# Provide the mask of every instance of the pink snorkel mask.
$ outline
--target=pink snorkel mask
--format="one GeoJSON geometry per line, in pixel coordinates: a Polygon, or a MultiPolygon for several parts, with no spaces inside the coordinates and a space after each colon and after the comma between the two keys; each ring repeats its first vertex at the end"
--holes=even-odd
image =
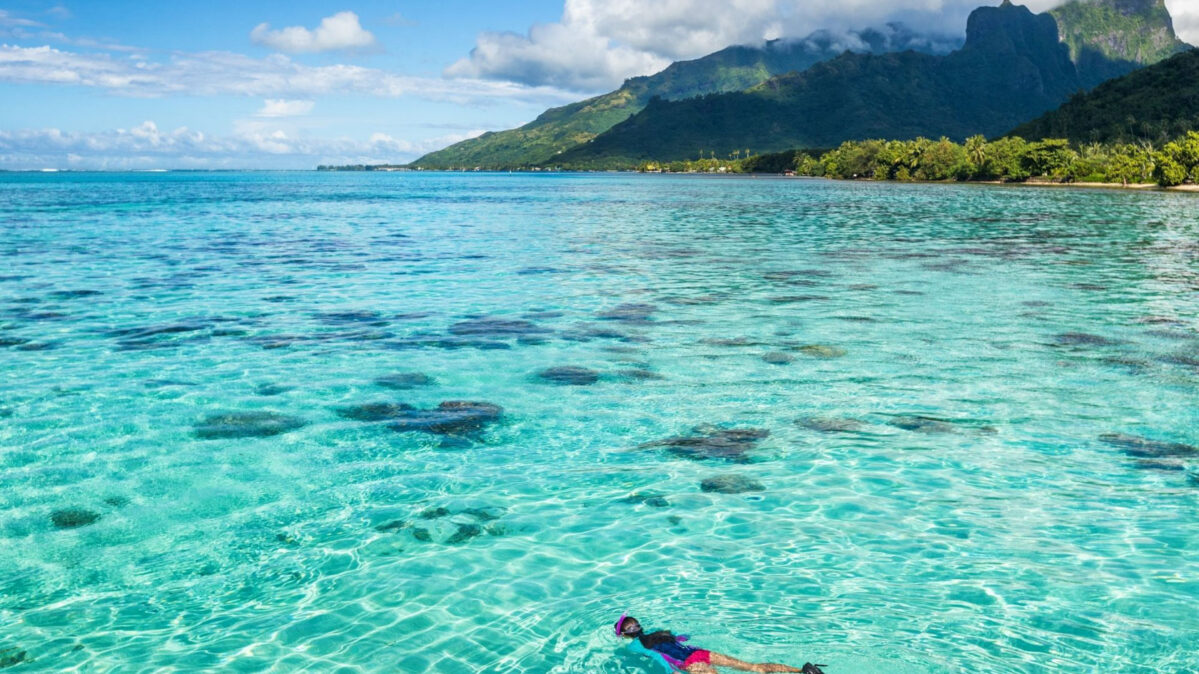
{"type": "Polygon", "coordinates": [[[615,632],[617,636],[623,636],[622,628],[625,621],[627,617],[627,613],[623,613],[615,624],[615,632]]]}

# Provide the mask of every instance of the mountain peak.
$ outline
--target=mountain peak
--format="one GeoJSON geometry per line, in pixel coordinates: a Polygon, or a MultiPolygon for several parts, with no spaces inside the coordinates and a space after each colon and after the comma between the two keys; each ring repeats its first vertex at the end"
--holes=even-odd
{"type": "Polygon", "coordinates": [[[1057,39],[1057,27],[1052,18],[1042,15],[1033,14],[1027,7],[1015,4],[1009,0],[1005,0],[999,7],[979,7],[970,14],[967,25],[966,49],[984,49],[992,51],[1007,51],[1013,48],[1033,43],[1043,43],[1047,36],[1051,42],[1057,39]]]}
{"type": "Polygon", "coordinates": [[[1090,88],[1105,80],[1126,74],[1139,67],[1159,62],[1188,47],[1176,35],[1171,17],[1164,0],[1072,0],[1048,12],[1057,21],[1060,39],[1070,48],[1071,57],[1078,67],[1085,87],[1090,88]]]}

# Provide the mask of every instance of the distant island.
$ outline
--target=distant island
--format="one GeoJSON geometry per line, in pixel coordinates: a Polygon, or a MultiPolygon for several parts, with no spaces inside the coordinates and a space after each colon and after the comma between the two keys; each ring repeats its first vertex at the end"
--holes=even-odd
{"type": "Polygon", "coordinates": [[[370,165],[356,164],[351,165],[319,165],[316,171],[334,171],[357,172],[380,171],[387,172],[408,171],[415,170],[409,165],[385,164],[370,165]]]}
{"type": "Polygon", "coordinates": [[[993,182],[1177,187],[1199,185],[1199,52],[1178,41],[1163,0],[1074,0],[1046,14],[1035,14],[1006,0],[1000,7],[980,8],[971,15],[965,44],[945,55],[918,52],[886,53],[887,41],[874,40],[866,53],[844,53],[834,58],[823,48],[772,43],[761,48],[733,47],[695,61],[676,63],[657,75],[631,80],[615,93],[548,111],[528,126],[467,141],[406,164],[320,166],[323,171],[630,171],[672,173],[771,173],[853,180],[993,182]],[[1038,83],[1028,95],[1020,94],[1030,80],[1038,83]],[[1124,36],[1119,45],[1110,44],[1110,35],[1124,36]],[[705,92],[702,82],[721,82],[705,92]]]}

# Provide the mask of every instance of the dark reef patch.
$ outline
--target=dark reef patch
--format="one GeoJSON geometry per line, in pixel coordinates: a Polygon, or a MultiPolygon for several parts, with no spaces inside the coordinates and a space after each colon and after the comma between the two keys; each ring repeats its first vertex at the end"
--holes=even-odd
{"type": "Polygon", "coordinates": [[[630,343],[644,343],[650,341],[647,337],[636,335],[631,335],[609,327],[582,323],[561,334],[561,339],[568,341],[581,342],[587,342],[597,339],[607,339],[630,343]]]}
{"type": "Polygon", "coordinates": [[[1054,336],[1054,342],[1059,345],[1064,346],[1114,346],[1122,344],[1124,342],[1099,335],[1080,332],[1068,332],[1058,334],[1054,336]]]}
{"type": "Polygon", "coordinates": [[[768,301],[774,304],[786,304],[807,302],[828,300],[829,296],[817,295],[791,295],[785,296],[770,297],[768,301]]]}
{"type": "Polygon", "coordinates": [[[484,530],[480,525],[471,523],[462,523],[457,525],[457,530],[446,540],[446,544],[453,545],[464,543],[483,534],[484,530]]]}
{"type": "Polygon", "coordinates": [[[1126,454],[1133,457],[1153,459],[1186,457],[1199,456],[1199,448],[1188,444],[1181,443],[1160,441],[1133,435],[1121,433],[1107,433],[1099,436],[1100,441],[1120,449],[1126,454]]]}
{"type": "Polygon", "coordinates": [[[256,387],[254,392],[257,395],[266,397],[278,395],[292,391],[296,387],[269,383],[267,384],[262,384],[256,387]]]}
{"type": "Polygon", "coordinates": [[[644,303],[626,303],[598,313],[597,316],[600,320],[615,321],[630,323],[643,323],[651,320],[653,315],[659,310],[655,305],[644,303]]]}
{"type": "Polygon", "coordinates": [[[56,291],[49,294],[50,298],[58,300],[66,300],[90,297],[98,296],[104,294],[100,291],[91,289],[77,289],[73,290],[56,291]]]}
{"type": "Polygon", "coordinates": [[[430,520],[445,517],[451,514],[448,508],[442,507],[437,507],[433,508],[429,508],[421,512],[417,516],[421,519],[430,520]]]}
{"type": "Polygon", "coordinates": [[[346,419],[365,422],[377,422],[395,419],[406,413],[416,410],[413,406],[404,403],[374,402],[335,408],[335,413],[346,419]]]}
{"type": "Polygon", "coordinates": [[[769,364],[780,365],[785,365],[794,362],[795,357],[785,352],[776,352],[765,353],[760,359],[769,364]]]}
{"type": "Polygon", "coordinates": [[[737,347],[760,346],[765,344],[763,342],[746,337],[738,337],[736,338],[706,338],[701,340],[701,343],[709,346],[728,347],[737,347]]]}
{"type": "Polygon", "coordinates": [[[431,377],[422,373],[396,373],[398,374],[386,375],[375,379],[374,384],[381,387],[396,390],[409,390],[424,386],[428,386],[435,383],[431,377]]]}
{"type": "Polygon", "coordinates": [[[666,508],[670,505],[666,498],[661,494],[651,491],[632,493],[618,501],[619,503],[637,505],[644,505],[656,508],[666,508]]]}
{"type": "Polygon", "coordinates": [[[212,323],[194,321],[159,325],[134,327],[112,330],[105,334],[111,337],[119,337],[131,339],[141,339],[201,331],[212,327],[212,323]]]}
{"type": "Polygon", "coordinates": [[[84,508],[78,507],[70,507],[56,510],[54,510],[50,516],[52,524],[59,529],[72,529],[87,526],[95,523],[101,518],[100,514],[84,508]]]}
{"type": "Polygon", "coordinates": [[[313,314],[313,318],[327,325],[360,325],[374,327],[382,327],[389,324],[389,320],[377,311],[359,310],[357,311],[323,312],[313,314]]]}
{"type": "Polygon", "coordinates": [[[796,350],[801,353],[808,356],[821,359],[832,359],[842,357],[848,354],[846,349],[835,346],[814,344],[812,345],[805,345],[797,347],[796,350]]]}
{"type": "Polygon", "coordinates": [[[208,416],[194,427],[194,434],[201,439],[224,439],[266,437],[275,436],[296,430],[306,425],[306,421],[299,417],[268,411],[258,411],[254,412],[235,412],[208,416]]]}
{"type": "Polygon", "coordinates": [[[765,487],[755,480],[741,475],[731,474],[707,478],[701,481],[700,486],[702,492],[710,493],[735,494],[764,491],[765,487]]]}
{"type": "Polygon", "coordinates": [[[450,334],[462,337],[481,337],[491,339],[512,339],[522,336],[551,333],[548,328],[541,327],[529,321],[521,320],[482,317],[467,320],[452,324],[448,330],[450,334]]]}
{"type": "Polygon", "coordinates": [[[622,380],[630,382],[664,380],[664,376],[656,372],[646,369],[639,368],[635,369],[628,369],[617,371],[616,376],[622,380]]]}
{"type": "Polygon", "coordinates": [[[474,507],[461,510],[458,514],[467,515],[473,517],[481,522],[488,522],[498,520],[504,512],[503,508],[495,507],[474,507]]]}
{"type": "Polygon", "coordinates": [[[890,426],[909,431],[927,434],[951,434],[958,433],[960,429],[952,423],[948,421],[931,417],[918,416],[899,416],[887,422],[890,426]]]}
{"type": "Polygon", "coordinates": [[[479,432],[488,425],[499,420],[504,411],[500,406],[484,402],[460,401],[447,401],[432,409],[419,409],[411,408],[403,411],[393,418],[389,428],[398,432],[420,432],[443,435],[467,435],[479,432]]]}
{"type": "Polygon", "coordinates": [[[0,669],[16,666],[27,660],[27,651],[13,647],[9,648],[0,649],[0,669]]]}
{"type": "Polygon", "coordinates": [[[799,419],[796,423],[806,429],[823,433],[849,433],[861,431],[865,425],[861,422],[855,419],[832,417],[806,417],[799,419]]]}
{"type": "Polygon", "coordinates": [[[557,366],[540,371],[536,376],[542,381],[558,385],[586,386],[597,383],[600,377],[599,373],[591,369],[575,366],[557,366]]]}
{"type": "Polygon", "coordinates": [[[731,429],[724,429],[708,426],[695,428],[692,435],[672,437],[640,445],[642,449],[663,448],[674,456],[696,461],[713,460],[722,460],[734,463],[747,463],[751,460],[747,453],[755,448],[760,441],[770,435],[770,430],[749,428],[731,429]]]}

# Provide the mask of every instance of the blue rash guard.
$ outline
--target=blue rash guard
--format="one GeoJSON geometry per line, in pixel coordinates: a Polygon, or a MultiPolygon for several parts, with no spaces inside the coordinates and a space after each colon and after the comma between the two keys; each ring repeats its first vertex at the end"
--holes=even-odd
{"type": "Polygon", "coordinates": [[[641,645],[640,641],[636,638],[631,638],[627,647],[629,650],[637,654],[650,658],[658,667],[663,674],[672,674],[677,671],[666,659],[662,654],[654,650],[648,649],[641,645]]]}
{"type": "MultiPolygon", "coordinates": [[[[684,645],[678,641],[660,644],[649,650],[643,646],[638,638],[630,638],[627,648],[635,653],[649,658],[655,662],[664,674],[671,674],[680,671],[666,656],[680,662],[684,661],[698,649],[684,645]]],[[[682,640],[686,640],[686,636],[682,636],[682,640]]]]}

